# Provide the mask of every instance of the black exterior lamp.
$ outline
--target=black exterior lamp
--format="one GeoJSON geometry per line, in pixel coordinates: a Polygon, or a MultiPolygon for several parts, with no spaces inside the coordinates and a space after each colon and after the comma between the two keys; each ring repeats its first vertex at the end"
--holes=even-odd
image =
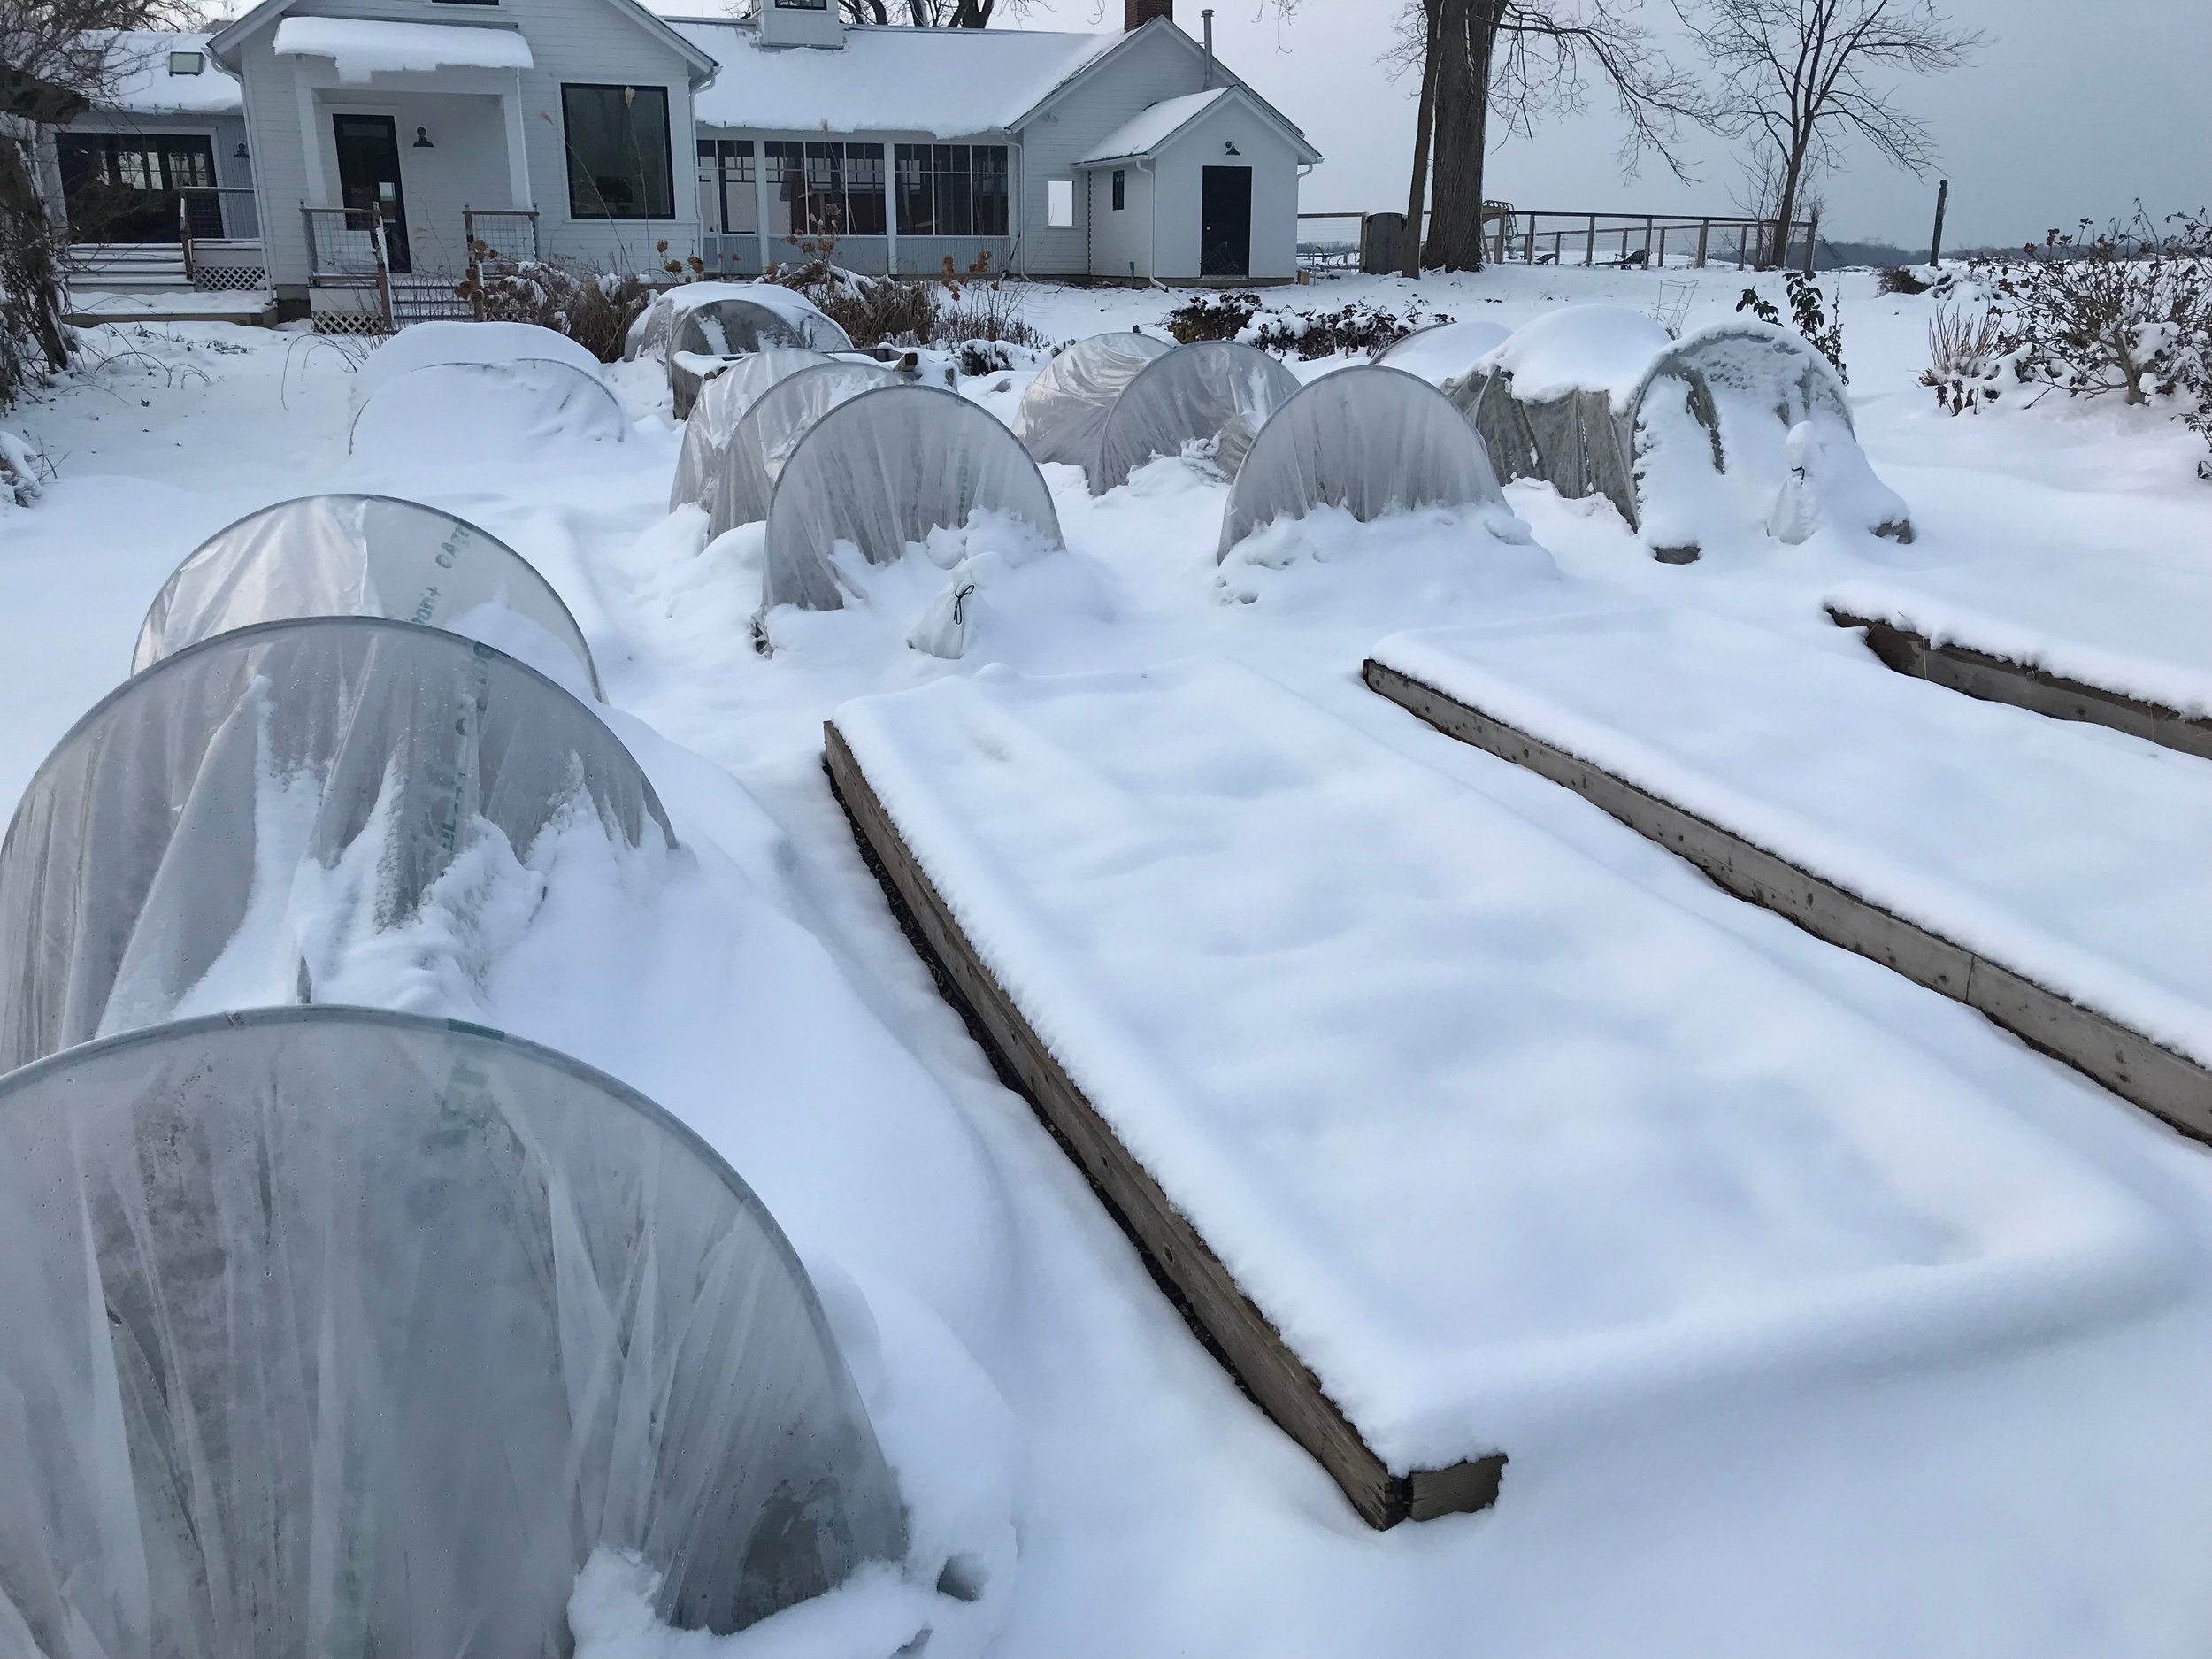
{"type": "Polygon", "coordinates": [[[418,125],[416,134],[411,148],[434,148],[433,142],[428,138],[426,127],[418,125]]]}

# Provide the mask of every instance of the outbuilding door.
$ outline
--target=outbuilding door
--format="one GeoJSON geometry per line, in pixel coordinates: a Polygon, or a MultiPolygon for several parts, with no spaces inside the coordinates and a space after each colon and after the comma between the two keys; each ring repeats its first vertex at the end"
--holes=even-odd
{"type": "Polygon", "coordinates": [[[1252,170],[1247,166],[1207,166],[1203,168],[1202,205],[1201,276],[1211,277],[1241,277],[1250,275],[1252,170]]]}
{"type": "MultiPolygon", "coordinates": [[[[390,270],[396,273],[411,273],[411,263],[402,185],[396,122],[391,116],[334,114],[333,121],[342,204],[348,209],[376,211],[381,216],[390,270]]],[[[349,214],[349,228],[356,222],[349,214]]],[[[360,228],[369,228],[365,219],[360,228]]]]}

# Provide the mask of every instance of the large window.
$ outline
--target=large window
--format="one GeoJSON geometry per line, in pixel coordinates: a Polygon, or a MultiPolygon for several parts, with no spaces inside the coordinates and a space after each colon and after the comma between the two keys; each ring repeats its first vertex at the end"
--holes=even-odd
{"type": "Polygon", "coordinates": [[[931,144],[897,145],[899,229],[902,236],[1003,236],[1009,234],[1007,150],[1003,146],[931,144]]]}
{"type": "Polygon", "coordinates": [[[702,223],[709,233],[751,234],[759,229],[757,194],[753,149],[750,141],[701,140],[697,144],[702,223]]]}
{"type": "Polygon", "coordinates": [[[674,218],[672,171],[666,91],[663,88],[609,85],[565,85],[562,88],[572,215],[577,219],[666,219],[674,218]]]}
{"type": "Polygon", "coordinates": [[[885,170],[881,145],[824,141],[791,142],[772,141],[764,145],[771,234],[787,240],[824,234],[879,236],[886,234],[885,170]]]}

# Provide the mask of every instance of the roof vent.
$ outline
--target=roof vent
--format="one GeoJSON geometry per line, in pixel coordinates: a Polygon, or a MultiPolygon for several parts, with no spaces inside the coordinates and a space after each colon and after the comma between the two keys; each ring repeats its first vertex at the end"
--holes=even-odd
{"type": "Polygon", "coordinates": [[[201,51],[173,51],[168,54],[168,73],[173,76],[196,76],[204,72],[204,56],[201,51]]]}
{"type": "Polygon", "coordinates": [[[1125,0],[1125,30],[1133,32],[1157,18],[1173,22],[1174,0],[1125,0]]]}

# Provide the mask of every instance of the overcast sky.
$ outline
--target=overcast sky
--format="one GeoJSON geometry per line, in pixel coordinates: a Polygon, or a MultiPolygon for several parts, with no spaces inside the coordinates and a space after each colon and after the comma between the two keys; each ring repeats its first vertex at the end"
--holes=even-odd
{"type": "MultiPolygon", "coordinates": [[[[1951,192],[1946,245],[2022,242],[2051,226],[2128,212],[2138,196],[2156,213],[2212,203],[2212,0],[1947,0],[1953,18],[1993,37],[1971,67],[1901,87],[1900,102],[1931,122],[1951,192]]],[[[1307,211],[1403,209],[1408,188],[1416,88],[1389,80],[1377,60],[1387,47],[1400,0],[1304,0],[1283,24],[1258,0],[1215,0],[1217,47],[1235,71],[1295,120],[1328,159],[1303,184],[1307,211]]],[[[1601,94],[1586,116],[1556,119],[1492,154],[1487,193],[1529,209],[1732,213],[1740,179],[1726,145],[1709,140],[1693,145],[1697,180],[1686,184],[1647,158],[1638,179],[1624,179],[1613,156],[1618,130],[1601,94]]],[[[1825,182],[1824,235],[1924,245],[1931,227],[1937,173],[1923,180],[1892,169],[1859,145],[1846,151],[1843,170],[1825,182]]],[[[1118,27],[1122,0],[1038,0],[1023,19],[1030,27],[1118,27]]],[[[1198,35],[1200,0],[1177,0],[1177,22],[1198,35]]],[[[1652,24],[1674,22],[1668,0],[1643,0],[1652,24]]]]}

